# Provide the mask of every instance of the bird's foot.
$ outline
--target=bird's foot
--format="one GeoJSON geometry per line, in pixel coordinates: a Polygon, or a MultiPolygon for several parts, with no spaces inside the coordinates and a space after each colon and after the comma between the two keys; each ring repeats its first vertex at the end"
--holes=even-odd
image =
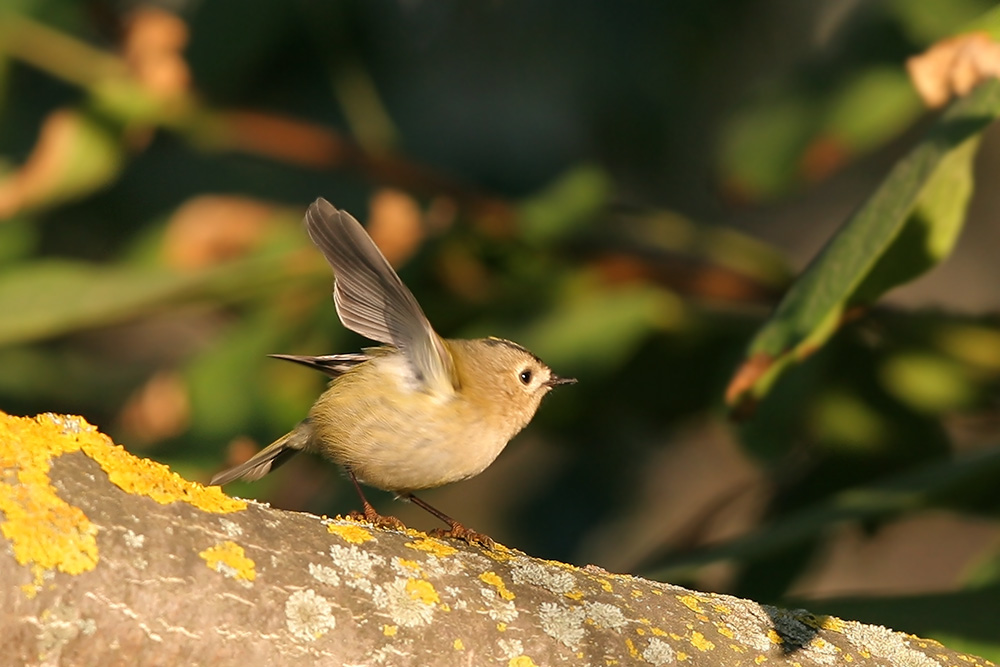
{"type": "Polygon", "coordinates": [[[402,531],[406,531],[407,527],[396,517],[383,515],[378,514],[370,504],[364,508],[364,512],[352,511],[347,515],[354,520],[365,521],[377,527],[402,531]]]}
{"type": "Polygon", "coordinates": [[[453,522],[449,530],[441,529],[432,530],[429,534],[433,537],[446,538],[450,538],[462,540],[473,546],[482,546],[491,550],[495,549],[495,542],[488,535],[474,531],[465,527],[457,522],[453,522]]]}

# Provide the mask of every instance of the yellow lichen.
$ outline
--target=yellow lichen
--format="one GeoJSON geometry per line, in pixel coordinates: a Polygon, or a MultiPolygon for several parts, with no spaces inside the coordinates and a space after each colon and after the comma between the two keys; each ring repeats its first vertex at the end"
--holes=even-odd
{"type": "Polygon", "coordinates": [[[641,657],[639,652],[634,643],[630,638],[626,638],[625,643],[630,656],[634,659],[638,660],[641,657]]]}
{"type": "Polygon", "coordinates": [[[832,616],[826,616],[821,620],[820,627],[825,630],[836,632],[843,632],[845,625],[844,621],[839,618],[832,616]]]}
{"type": "Polygon", "coordinates": [[[641,627],[635,628],[635,632],[640,636],[644,636],[646,633],[645,629],[641,627]]]}
{"type": "Polygon", "coordinates": [[[507,628],[507,624],[502,622],[498,622],[496,625],[496,628],[498,632],[505,632],[507,628]]]}
{"type": "Polygon", "coordinates": [[[641,598],[644,594],[643,590],[637,589],[633,589],[631,592],[631,596],[636,599],[641,598]]]}
{"type": "Polygon", "coordinates": [[[514,558],[514,553],[510,551],[507,547],[498,543],[493,549],[482,550],[482,554],[497,562],[502,563],[508,562],[514,558]]]}
{"type": "Polygon", "coordinates": [[[398,630],[398,626],[394,625],[383,625],[382,631],[384,636],[391,637],[396,635],[398,630]]]}
{"type": "Polygon", "coordinates": [[[601,586],[604,591],[609,593],[613,592],[613,587],[611,583],[607,579],[601,578],[595,578],[601,586]]]}
{"type": "Polygon", "coordinates": [[[693,611],[697,613],[703,613],[704,611],[696,597],[692,595],[678,595],[677,598],[680,602],[693,611]]]}
{"type": "Polygon", "coordinates": [[[763,654],[759,654],[759,655],[755,657],[754,662],[758,665],[762,664],[767,661],[767,657],[763,654]]]}
{"type": "Polygon", "coordinates": [[[396,557],[396,564],[401,568],[409,571],[419,576],[422,572],[422,567],[419,562],[412,560],[405,559],[400,557],[396,557]]]}
{"type": "Polygon", "coordinates": [[[439,602],[440,598],[434,587],[429,581],[411,578],[407,580],[405,588],[411,599],[418,600],[428,605],[433,605],[439,602]]]}
{"type": "Polygon", "coordinates": [[[667,632],[655,626],[650,628],[650,632],[651,631],[653,635],[660,636],[668,636],[667,632]]]}
{"type": "Polygon", "coordinates": [[[370,531],[361,525],[351,524],[338,524],[332,523],[327,525],[328,532],[335,535],[339,536],[347,542],[353,544],[361,544],[374,538],[370,531]]]}
{"type": "Polygon", "coordinates": [[[508,589],[502,579],[493,571],[489,571],[479,575],[480,580],[496,589],[498,595],[505,600],[512,600],[515,598],[515,594],[508,589]]]}
{"type": "Polygon", "coordinates": [[[182,500],[207,511],[228,512],[245,509],[245,502],[228,498],[216,487],[208,488],[182,479],[164,466],[130,455],[82,418],[45,414],[32,418],[12,416],[0,411],[0,512],[4,513],[0,531],[10,543],[16,560],[31,569],[34,582],[22,588],[28,596],[36,593],[44,573],[53,570],[73,575],[93,570],[99,559],[96,537],[98,530],[81,509],[61,499],[50,482],[49,475],[53,460],[67,453],[82,452],[99,464],[112,482],[127,492],[148,496],[161,503],[182,500]]]}
{"type": "Polygon", "coordinates": [[[694,631],[691,636],[690,643],[696,648],[704,652],[705,651],[713,650],[716,646],[712,641],[708,639],[700,632],[694,631]]]}
{"type": "Polygon", "coordinates": [[[453,642],[453,649],[457,651],[464,650],[464,644],[461,638],[456,638],[453,642]]]}
{"type": "Polygon", "coordinates": [[[412,549],[429,553],[437,557],[445,557],[453,555],[458,551],[456,548],[436,539],[424,536],[412,542],[406,543],[405,546],[412,549]]]}
{"type": "Polygon", "coordinates": [[[207,487],[184,479],[164,465],[147,459],[135,457],[120,446],[111,444],[110,439],[105,441],[85,443],[82,447],[83,452],[101,465],[112,483],[128,493],[148,497],[160,504],[168,504],[178,501],[185,502],[201,510],[214,513],[229,513],[246,509],[246,502],[228,497],[216,486],[207,487]]]}
{"type": "Polygon", "coordinates": [[[579,590],[575,590],[564,593],[564,596],[575,601],[581,600],[585,595],[583,591],[579,590]]]}
{"type": "Polygon", "coordinates": [[[523,655],[521,655],[510,659],[508,663],[508,667],[538,667],[534,661],[530,657],[523,655]]]}
{"type": "Polygon", "coordinates": [[[767,635],[772,644],[779,645],[784,643],[784,639],[773,629],[769,629],[767,635]]]}
{"type": "Polygon", "coordinates": [[[230,577],[247,581],[254,581],[256,577],[254,561],[246,556],[243,548],[232,541],[226,541],[199,552],[199,556],[205,560],[209,568],[223,573],[230,577]]]}
{"type": "Polygon", "coordinates": [[[735,635],[732,629],[724,625],[717,625],[717,630],[720,634],[729,639],[733,639],[735,635]]]}
{"type": "Polygon", "coordinates": [[[678,662],[680,662],[687,661],[690,657],[687,653],[680,651],[679,650],[676,654],[676,658],[678,662]]]}

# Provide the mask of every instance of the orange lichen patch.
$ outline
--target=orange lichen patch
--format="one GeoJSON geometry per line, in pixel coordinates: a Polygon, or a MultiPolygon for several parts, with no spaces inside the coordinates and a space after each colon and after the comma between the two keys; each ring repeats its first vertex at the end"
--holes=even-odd
{"type": "Polygon", "coordinates": [[[511,561],[516,556],[512,551],[502,544],[496,543],[493,549],[486,549],[481,551],[481,553],[499,563],[503,563],[511,561]]]}
{"type": "Polygon", "coordinates": [[[690,643],[696,648],[702,651],[707,651],[715,649],[715,644],[704,636],[701,632],[694,631],[691,636],[690,643]]]}
{"type": "Polygon", "coordinates": [[[396,561],[399,566],[406,569],[418,574],[422,571],[422,567],[420,563],[416,561],[412,560],[404,559],[397,556],[396,561]]]}
{"type": "MultiPolygon", "coordinates": [[[[821,619],[819,625],[822,629],[835,632],[841,632],[844,630],[845,624],[843,620],[839,618],[831,616],[827,616],[822,618],[821,619]]],[[[921,640],[925,642],[929,640],[921,640]]]]}
{"type": "Polygon", "coordinates": [[[497,590],[497,594],[504,600],[511,600],[515,598],[515,594],[508,589],[502,579],[493,570],[479,575],[479,579],[485,583],[493,587],[497,590]]]}
{"type": "Polygon", "coordinates": [[[232,541],[226,541],[202,551],[198,555],[205,560],[209,568],[215,570],[233,578],[248,581],[254,581],[256,577],[254,561],[246,556],[243,548],[232,541]]]}
{"type": "Polygon", "coordinates": [[[334,524],[332,523],[327,525],[328,532],[332,534],[337,535],[349,543],[354,544],[361,544],[374,538],[370,531],[362,526],[351,524],[334,524]]]}
{"type": "Polygon", "coordinates": [[[529,657],[525,655],[520,655],[509,660],[508,667],[538,667],[536,663],[529,657]]]}
{"type": "Polygon", "coordinates": [[[424,536],[412,542],[406,543],[405,546],[412,549],[429,553],[437,557],[446,557],[457,553],[457,549],[439,540],[424,536]]]}
{"type": "Polygon", "coordinates": [[[429,581],[411,578],[407,580],[405,589],[411,599],[416,600],[428,605],[432,605],[440,602],[440,598],[434,587],[429,581]]]}
{"type": "Polygon", "coordinates": [[[247,503],[228,498],[217,488],[209,488],[184,480],[164,466],[130,455],[82,418],[45,414],[34,418],[16,417],[0,412],[0,509],[4,517],[0,530],[10,542],[16,559],[23,565],[31,565],[35,583],[24,590],[30,595],[35,593],[45,571],[57,570],[69,574],[78,574],[94,569],[99,559],[96,537],[98,529],[79,508],[71,505],[58,496],[49,478],[52,461],[63,454],[81,451],[101,466],[112,482],[127,492],[147,496],[163,504],[181,500],[207,511],[230,512],[245,509],[247,503]]]}
{"type": "Polygon", "coordinates": [[[183,478],[164,465],[150,460],[133,456],[120,446],[114,444],[103,435],[104,442],[83,444],[81,448],[87,455],[101,465],[112,483],[128,493],[147,497],[163,505],[178,501],[185,502],[203,511],[215,513],[229,513],[246,509],[246,502],[226,496],[218,486],[206,487],[183,478]]]}
{"type": "Polygon", "coordinates": [[[703,609],[700,605],[699,601],[694,595],[682,595],[676,597],[680,602],[693,611],[697,613],[704,613],[703,609]]]}

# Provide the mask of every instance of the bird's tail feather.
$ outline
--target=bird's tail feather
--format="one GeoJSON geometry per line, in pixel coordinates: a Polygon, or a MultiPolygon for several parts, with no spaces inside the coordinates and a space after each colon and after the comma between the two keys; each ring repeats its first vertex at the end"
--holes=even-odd
{"type": "Polygon", "coordinates": [[[308,447],[312,434],[312,429],[308,420],[303,420],[291,431],[272,443],[245,462],[216,475],[211,480],[210,485],[223,485],[235,480],[255,481],[262,477],[284,463],[298,452],[308,447]]]}

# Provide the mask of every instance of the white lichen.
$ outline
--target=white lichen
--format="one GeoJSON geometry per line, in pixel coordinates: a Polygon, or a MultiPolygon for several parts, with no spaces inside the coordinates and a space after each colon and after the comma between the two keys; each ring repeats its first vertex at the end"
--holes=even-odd
{"type": "Polygon", "coordinates": [[[869,652],[873,657],[882,658],[893,664],[904,664],[916,667],[937,667],[938,663],[919,650],[912,648],[906,635],[881,626],[873,625],[866,625],[855,621],[845,622],[843,630],[844,635],[852,645],[861,650],[869,652]]]}
{"type": "Polygon", "coordinates": [[[521,585],[530,585],[540,587],[558,596],[571,591],[575,588],[575,578],[569,573],[554,567],[547,567],[533,561],[527,561],[522,563],[516,563],[512,569],[512,576],[514,583],[521,585]]]}
{"type": "Polygon", "coordinates": [[[133,532],[130,528],[124,532],[123,538],[127,546],[134,549],[138,549],[143,547],[145,540],[145,535],[140,534],[133,532]]]}
{"type": "Polygon", "coordinates": [[[229,538],[234,539],[243,535],[243,530],[241,526],[232,520],[226,519],[219,519],[220,524],[223,531],[229,538]]]}
{"type": "Polygon", "coordinates": [[[330,546],[330,554],[332,559],[342,568],[345,585],[371,594],[373,590],[373,570],[375,566],[386,564],[383,556],[365,551],[353,545],[347,546],[334,544],[330,546]]]}
{"type": "Polygon", "coordinates": [[[658,638],[652,638],[641,654],[643,659],[647,662],[657,667],[674,663],[676,659],[675,652],[672,646],[658,638]]]}
{"type": "Polygon", "coordinates": [[[310,575],[319,582],[332,586],[339,586],[340,582],[340,578],[336,570],[326,565],[309,563],[309,571],[310,575]]]}
{"type": "Polygon", "coordinates": [[[539,618],[544,632],[554,639],[562,643],[571,649],[575,649],[584,636],[585,632],[583,625],[586,615],[583,607],[570,607],[558,604],[545,602],[539,607],[539,618]]]}
{"type": "Polygon", "coordinates": [[[321,637],[336,627],[336,620],[332,613],[332,605],[328,600],[311,589],[293,592],[285,603],[286,624],[289,631],[295,638],[306,641],[313,641],[321,637]]]}
{"type": "Polygon", "coordinates": [[[502,600],[495,589],[485,587],[480,589],[481,594],[488,606],[487,613],[492,620],[505,623],[510,623],[517,619],[518,613],[513,601],[506,600],[502,600]]]}
{"type": "Polygon", "coordinates": [[[509,639],[503,638],[498,640],[497,644],[504,658],[511,660],[523,654],[523,645],[521,641],[517,639],[509,639]]]}
{"type": "Polygon", "coordinates": [[[414,595],[408,585],[410,580],[405,578],[398,578],[383,586],[375,586],[372,595],[374,603],[385,611],[395,624],[406,627],[414,627],[427,624],[432,620],[435,605],[419,595],[414,595]]]}
{"type": "Polygon", "coordinates": [[[626,624],[627,620],[619,607],[611,604],[599,602],[585,602],[584,607],[586,611],[586,616],[592,620],[597,626],[617,630],[626,624]]]}
{"type": "Polygon", "coordinates": [[[455,610],[464,610],[468,608],[468,603],[464,597],[464,592],[461,588],[454,586],[447,586],[443,589],[445,593],[451,601],[450,604],[451,608],[455,610]]]}

